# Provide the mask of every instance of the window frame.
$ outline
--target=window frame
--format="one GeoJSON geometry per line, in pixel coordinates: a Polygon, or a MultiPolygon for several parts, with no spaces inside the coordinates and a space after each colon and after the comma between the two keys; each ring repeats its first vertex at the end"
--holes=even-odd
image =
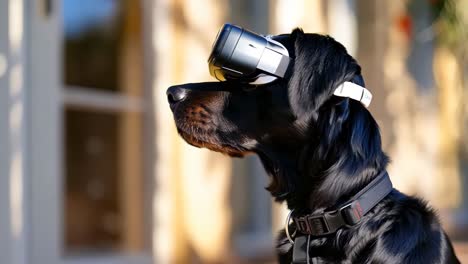
{"type": "MultiPolygon", "coordinates": [[[[30,219],[27,224],[30,231],[30,238],[28,246],[29,257],[27,263],[78,264],[104,263],[113,264],[127,263],[144,264],[152,264],[151,223],[143,223],[145,246],[141,253],[106,253],[95,255],[82,255],[76,256],[64,254],[64,213],[63,194],[64,187],[63,118],[66,107],[76,107],[88,109],[93,111],[136,112],[141,113],[141,119],[147,121],[143,97],[139,98],[117,93],[86,90],[82,87],[67,87],[62,84],[62,60],[61,45],[63,39],[61,5],[61,0],[49,0],[51,8],[51,13],[44,13],[44,1],[28,1],[23,8],[30,16],[26,16],[28,65],[27,71],[28,101],[27,137],[28,145],[28,167],[30,194],[26,205],[30,210],[30,219]],[[47,67],[42,65],[45,60],[47,67]]],[[[147,211],[151,209],[151,195],[145,194],[143,200],[143,220],[148,219],[147,211]]],[[[152,185],[151,176],[145,171],[146,165],[142,164],[142,170],[143,184],[146,192],[152,185]]],[[[143,140],[151,135],[144,130],[148,129],[144,125],[142,134],[143,140]]],[[[143,147],[143,160],[147,160],[148,149],[143,147]]],[[[149,88],[143,80],[143,95],[149,88]]],[[[142,47],[144,55],[151,50],[142,47]]],[[[147,27],[143,24],[143,29],[146,34],[147,27]]],[[[141,16],[148,15],[146,10],[141,16]]],[[[142,0],[142,6],[148,0],[142,0]]],[[[143,23],[148,23],[144,18],[143,23]]],[[[144,71],[143,76],[148,73],[144,71]]]]}

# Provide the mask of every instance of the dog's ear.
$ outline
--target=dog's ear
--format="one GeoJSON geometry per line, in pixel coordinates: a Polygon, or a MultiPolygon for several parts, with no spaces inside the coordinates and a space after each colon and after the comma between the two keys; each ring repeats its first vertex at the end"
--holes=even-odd
{"type": "Polygon", "coordinates": [[[290,77],[288,89],[289,99],[292,110],[298,119],[307,120],[311,118],[317,117],[317,112],[321,105],[331,98],[335,88],[343,82],[352,80],[356,75],[360,75],[360,68],[356,61],[347,52],[345,47],[331,37],[317,34],[306,34],[300,29],[296,29],[291,33],[291,37],[294,42],[294,55],[293,64],[290,70],[290,77]]]}

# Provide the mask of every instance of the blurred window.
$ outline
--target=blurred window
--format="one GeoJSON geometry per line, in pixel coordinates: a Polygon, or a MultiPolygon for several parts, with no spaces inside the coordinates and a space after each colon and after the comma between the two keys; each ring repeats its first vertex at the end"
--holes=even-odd
{"type": "MultiPolygon", "coordinates": [[[[120,0],[63,0],[64,28],[64,80],[66,85],[106,91],[130,93],[124,86],[122,72],[131,67],[126,64],[131,56],[136,54],[128,54],[131,49],[138,48],[131,45],[139,43],[141,24],[139,11],[134,7],[139,5],[138,1],[120,0]]],[[[130,92],[139,92],[140,86],[130,92]]]]}
{"type": "Polygon", "coordinates": [[[64,140],[64,197],[64,250],[66,255],[72,254],[116,252],[139,252],[144,250],[143,211],[143,175],[141,162],[143,158],[141,118],[143,114],[142,83],[142,70],[141,17],[140,2],[133,0],[63,0],[63,37],[62,50],[63,54],[64,140]]]}

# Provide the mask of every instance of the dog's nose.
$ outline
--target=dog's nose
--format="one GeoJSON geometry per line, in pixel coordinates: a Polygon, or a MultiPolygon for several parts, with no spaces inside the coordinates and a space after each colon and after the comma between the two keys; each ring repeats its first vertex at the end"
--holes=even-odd
{"type": "Polygon", "coordinates": [[[173,86],[169,88],[168,89],[166,93],[168,98],[168,101],[171,105],[184,100],[186,98],[187,94],[187,90],[179,86],[173,86]]]}

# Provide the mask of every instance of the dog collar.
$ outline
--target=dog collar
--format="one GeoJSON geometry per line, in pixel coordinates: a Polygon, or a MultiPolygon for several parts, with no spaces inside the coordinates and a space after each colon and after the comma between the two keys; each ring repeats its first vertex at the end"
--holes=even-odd
{"type": "Polygon", "coordinates": [[[307,235],[291,238],[289,231],[289,222],[294,210],[291,211],[287,217],[285,229],[287,237],[293,245],[292,264],[309,264],[310,260],[309,251],[311,236],[318,236],[330,234],[336,232],[339,228],[353,226],[360,222],[363,216],[373,208],[390,193],[393,189],[391,181],[387,172],[384,172],[373,180],[359,192],[355,195],[343,206],[336,210],[332,210],[317,214],[311,214],[299,217],[292,217],[296,226],[296,231],[307,235]]]}
{"type": "Polygon", "coordinates": [[[339,228],[353,226],[360,222],[363,216],[367,213],[377,204],[392,191],[393,188],[392,183],[387,172],[384,172],[372,181],[363,189],[355,195],[347,202],[337,210],[331,210],[318,214],[311,214],[295,217],[292,210],[288,216],[285,227],[288,238],[293,244],[294,242],[289,233],[288,227],[291,217],[296,226],[296,231],[307,235],[318,236],[330,234],[336,232],[339,228]]]}
{"type": "Polygon", "coordinates": [[[354,83],[350,82],[345,82],[339,86],[338,87],[334,92],[333,94],[336,96],[343,97],[347,97],[356,100],[360,102],[367,108],[370,104],[372,99],[372,95],[370,91],[364,87],[354,83]]]}

